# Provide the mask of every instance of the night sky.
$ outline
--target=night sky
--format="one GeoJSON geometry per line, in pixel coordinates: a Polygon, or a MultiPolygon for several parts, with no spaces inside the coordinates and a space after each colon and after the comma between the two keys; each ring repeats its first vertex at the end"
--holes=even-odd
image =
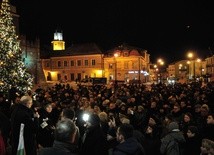
{"type": "Polygon", "coordinates": [[[75,44],[94,42],[103,50],[108,50],[123,43],[133,46],[148,50],[148,53],[151,54],[151,60],[155,61],[160,57],[164,59],[167,64],[177,60],[186,59],[186,54],[188,50],[194,50],[198,55],[198,57],[204,58],[213,54],[214,50],[214,11],[210,1],[206,0],[190,0],[182,1],[178,0],[170,1],[138,1],[114,0],[84,1],[80,0],[76,1],[62,0],[11,0],[11,3],[17,5],[17,10],[20,15],[20,32],[26,34],[29,39],[34,39],[35,37],[39,37],[41,41],[41,46],[51,45],[51,41],[53,40],[53,33],[57,30],[62,31],[66,47],[75,44]]]}

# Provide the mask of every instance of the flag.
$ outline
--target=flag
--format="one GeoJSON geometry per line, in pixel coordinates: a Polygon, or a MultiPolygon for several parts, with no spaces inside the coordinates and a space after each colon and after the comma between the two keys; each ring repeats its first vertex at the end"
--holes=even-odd
{"type": "Polygon", "coordinates": [[[22,122],[20,128],[19,140],[17,152],[17,155],[25,155],[24,142],[24,135],[23,137],[24,133],[24,125],[22,122]]]}

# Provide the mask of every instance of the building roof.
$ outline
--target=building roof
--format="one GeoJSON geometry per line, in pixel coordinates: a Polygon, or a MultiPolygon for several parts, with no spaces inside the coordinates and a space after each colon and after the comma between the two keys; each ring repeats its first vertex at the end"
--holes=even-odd
{"type": "Polygon", "coordinates": [[[41,52],[44,54],[41,54],[41,58],[59,57],[68,56],[72,56],[85,55],[102,54],[102,52],[100,48],[94,43],[85,43],[83,44],[74,44],[64,50],[53,51],[55,50],[51,49],[52,50],[45,49],[49,52],[41,52]]]}
{"type": "Polygon", "coordinates": [[[142,49],[138,47],[127,45],[129,44],[124,43],[114,48],[107,51],[106,53],[111,53],[115,51],[116,50],[122,50],[120,51],[125,50],[132,51],[133,50],[137,50],[138,52],[147,51],[144,49],[142,49]]]}

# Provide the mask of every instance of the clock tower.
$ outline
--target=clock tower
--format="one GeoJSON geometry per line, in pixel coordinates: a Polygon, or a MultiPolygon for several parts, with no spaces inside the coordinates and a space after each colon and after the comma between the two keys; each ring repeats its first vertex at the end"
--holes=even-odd
{"type": "Polygon", "coordinates": [[[65,50],[65,42],[63,40],[63,36],[62,32],[57,32],[57,30],[54,34],[54,40],[51,42],[52,44],[54,52],[56,50],[65,50]]]}

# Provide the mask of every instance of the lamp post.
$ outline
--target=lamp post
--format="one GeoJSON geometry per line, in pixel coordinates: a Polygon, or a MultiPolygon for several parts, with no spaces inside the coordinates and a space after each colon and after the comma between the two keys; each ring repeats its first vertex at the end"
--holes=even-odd
{"type": "Polygon", "coordinates": [[[188,80],[189,80],[191,76],[190,72],[191,74],[190,69],[190,63],[192,62],[188,61],[187,60],[188,68],[188,80]]]}
{"type": "Polygon", "coordinates": [[[102,63],[101,61],[102,69],[102,77],[105,77],[104,70],[105,72],[104,61],[104,55],[105,54],[101,55],[101,59],[102,63]]]}
{"type": "Polygon", "coordinates": [[[141,82],[141,74],[140,76],[141,72],[141,64],[140,57],[138,58],[139,66],[138,75],[138,79],[139,85],[141,82]]]}
{"type": "Polygon", "coordinates": [[[116,58],[119,56],[118,53],[115,53],[114,55],[115,67],[115,71],[114,69],[115,73],[114,72],[115,76],[114,80],[115,78],[115,85],[114,83],[116,89],[117,81],[117,62],[116,58]]]}
{"type": "Polygon", "coordinates": [[[161,83],[162,82],[162,78],[161,67],[162,66],[164,65],[164,62],[160,57],[157,61],[158,66],[160,66],[159,68],[160,82],[161,83]]]}
{"type": "Polygon", "coordinates": [[[158,84],[158,69],[156,63],[154,66],[155,76],[157,82],[158,84]]]}
{"type": "Polygon", "coordinates": [[[187,56],[193,63],[193,80],[195,80],[195,62],[193,58],[194,58],[194,54],[191,52],[190,51],[187,55],[187,56]]]}
{"type": "MultiPolygon", "coordinates": [[[[195,61],[200,64],[198,68],[199,68],[199,74],[201,78],[202,74],[202,63],[200,58],[199,58],[195,61]]],[[[198,66],[198,65],[197,64],[197,66],[198,66]]]]}

